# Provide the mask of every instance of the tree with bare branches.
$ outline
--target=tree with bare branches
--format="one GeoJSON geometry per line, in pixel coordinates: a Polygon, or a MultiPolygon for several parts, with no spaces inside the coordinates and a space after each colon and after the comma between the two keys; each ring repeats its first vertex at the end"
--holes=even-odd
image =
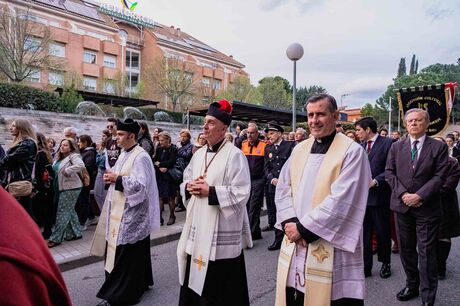
{"type": "Polygon", "coordinates": [[[158,60],[147,69],[145,77],[147,84],[151,85],[154,90],[158,93],[166,96],[171,100],[173,112],[175,111],[178,103],[182,100],[188,97],[194,96],[196,92],[195,82],[193,76],[193,70],[187,66],[187,63],[179,59],[173,58],[167,58],[165,57],[158,60]]]}
{"type": "Polygon", "coordinates": [[[0,72],[6,76],[10,80],[16,82],[20,82],[43,68],[59,69],[59,64],[49,52],[49,45],[52,40],[52,36],[49,28],[33,21],[33,17],[28,10],[23,10],[16,8],[11,8],[7,5],[2,5],[0,9],[0,72]]]}

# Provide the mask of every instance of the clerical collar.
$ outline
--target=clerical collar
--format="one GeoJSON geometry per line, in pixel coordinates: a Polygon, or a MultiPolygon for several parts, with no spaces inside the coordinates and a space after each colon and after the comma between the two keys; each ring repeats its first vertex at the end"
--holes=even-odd
{"type": "Polygon", "coordinates": [[[213,153],[217,152],[220,147],[225,139],[224,137],[222,140],[215,144],[211,146],[208,145],[207,153],[208,152],[213,152],[213,153]]]}
{"type": "Polygon", "coordinates": [[[136,143],[135,145],[125,150],[127,152],[129,152],[133,150],[138,144],[136,143]]]}
{"type": "Polygon", "coordinates": [[[333,133],[320,139],[315,139],[311,151],[312,154],[324,154],[327,152],[335,137],[337,132],[334,129],[333,133]]]}

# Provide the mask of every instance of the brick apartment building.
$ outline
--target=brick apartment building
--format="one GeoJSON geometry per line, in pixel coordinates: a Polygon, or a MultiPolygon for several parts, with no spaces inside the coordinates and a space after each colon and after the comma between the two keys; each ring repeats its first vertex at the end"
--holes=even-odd
{"type": "MultiPolygon", "coordinates": [[[[27,80],[32,86],[47,88],[61,86],[68,75],[77,75],[81,82],[82,90],[117,95],[137,95],[141,83],[145,89],[141,91],[143,99],[159,101],[159,108],[172,109],[171,101],[165,96],[153,91],[148,83],[149,68],[163,58],[172,58],[182,63],[199,89],[194,97],[187,101],[189,105],[206,103],[232,82],[236,76],[249,76],[244,70],[244,65],[175,27],[161,25],[148,18],[133,13],[119,7],[103,4],[90,0],[35,0],[31,1],[19,0],[0,0],[0,5],[7,5],[10,9],[27,7],[29,11],[29,20],[37,24],[37,28],[44,27],[49,28],[53,42],[49,45],[49,52],[61,63],[58,70],[52,70],[45,67],[30,76],[27,80]],[[126,83],[120,80],[126,78],[126,83]]],[[[31,44],[40,39],[40,31],[36,31],[37,35],[27,43],[31,44]]]]}

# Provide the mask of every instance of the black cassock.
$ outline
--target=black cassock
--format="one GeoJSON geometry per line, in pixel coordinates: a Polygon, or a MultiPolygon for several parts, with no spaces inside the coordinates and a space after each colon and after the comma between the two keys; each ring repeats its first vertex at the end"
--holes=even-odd
{"type": "Polygon", "coordinates": [[[201,296],[188,287],[189,278],[190,272],[191,256],[187,255],[187,263],[184,284],[180,290],[180,295],[179,306],[249,306],[249,297],[244,258],[243,251],[238,257],[229,259],[224,259],[213,261],[209,261],[209,264],[205,280],[203,291],[201,296]]]}
{"type": "Polygon", "coordinates": [[[153,278],[150,253],[150,236],[133,244],[118,245],[116,249],[115,256],[114,267],[110,274],[106,272],[106,279],[98,293],[97,297],[108,301],[112,305],[130,305],[138,303],[144,292],[150,288],[148,287],[153,285],[153,278]]]}

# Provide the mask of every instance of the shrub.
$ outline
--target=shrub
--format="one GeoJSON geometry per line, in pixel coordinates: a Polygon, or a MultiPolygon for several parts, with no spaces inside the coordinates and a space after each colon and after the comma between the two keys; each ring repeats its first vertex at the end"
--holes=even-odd
{"type": "Polygon", "coordinates": [[[59,97],[57,93],[44,91],[44,90],[17,84],[5,83],[0,83],[0,106],[5,107],[25,109],[31,109],[51,111],[59,111],[59,97]]]}

